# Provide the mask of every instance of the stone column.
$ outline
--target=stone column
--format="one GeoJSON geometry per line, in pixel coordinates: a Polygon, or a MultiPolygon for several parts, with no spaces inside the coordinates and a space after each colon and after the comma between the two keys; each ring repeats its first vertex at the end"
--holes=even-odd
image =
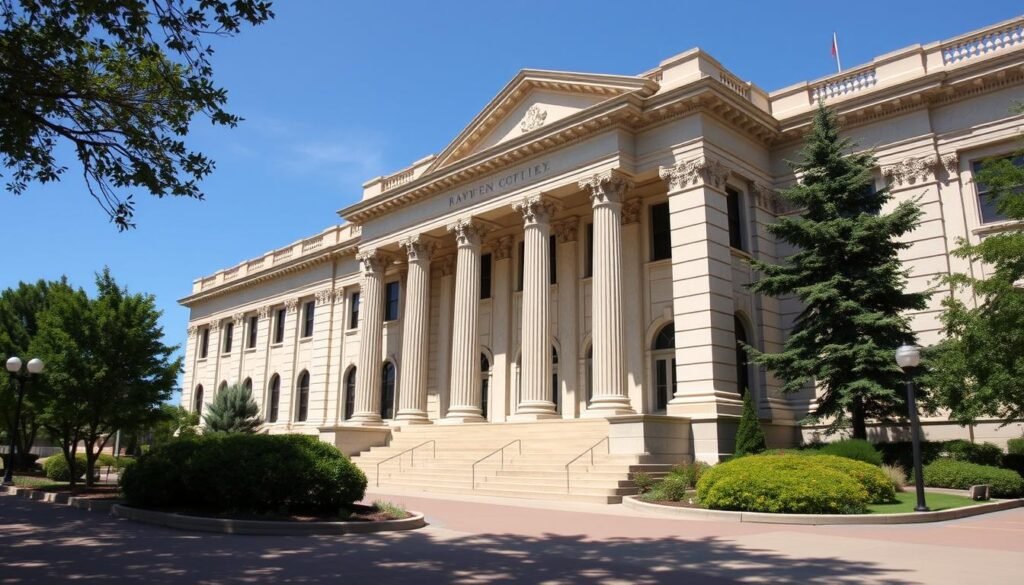
{"type": "MultiPolygon", "coordinates": [[[[644,392],[645,348],[644,303],[625,301],[622,308],[625,361],[625,376],[626,392],[631,404],[640,412],[651,412],[648,402],[648,393],[644,392]]],[[[639,220],[641,203],[640,199],[634,198],[623,202],[621,211],[622,265],[623,299],[643,299],[644,265],[642,254],[641,233],[639,220]]]]}
{"type": "Polygon", "coordinates": [[[554,404],[551,400],[551,351],[552,343],[550,317],[550,265],[549,252],[550,218],[555,206],[552,202],[540,195],[531,195],[514,204],[513,208],[522,213],[524,220],[524,269],[522,299],[521,352],[521,398],[514,418],[532,420],[557,416],[554,404]]]}
{"type": "Polygon", "coordinates": [[[579,336],[577,315],[579,307],[578,298],[577,239],[579,218],[574,216],[561,221],[553,226],[557,241],[557,330],[560,343],[559,368],[561,411],[562,418],[578,418],[580,410],[579,396],[585,395],[585,386],[578,383],[578,350],[577,343],[579,336]]]}
{"type": "Polygon", "coordinates": [[[424,424],[429,422],[426,410],[427,402],[427,372],[430,284],[430,258],[434,248],[433,242],[417,235],[402,240],[401,244],[408,256],[408,272],[406,282],[405,312],[403,322],[401,374],[399,378],[401,385],[398,391],[398,409],[395,421],[404,424],[424,424]]]}
{"type": "Polygon", "coordinates": [[[484,422],[481,409],[478,319],[479,307],[481,258],[481,228],[470,219],[462,219],[448,226],[448,231],[455,234],[457,244],[454,310],[452,330],[450,405],[444,421],[453,423],[468,422],[484,422]]]}
{"type": "Polygon", "coordinates": [[[380,403],[382,359],[383,297],[383,276],[389,259],[378,250],[368,250],[357,254],[363,273],[360,289],[360,308],[359,315],[360,345],[357,365],[355,411],[348,424],[367,426],[382,425],[380,403]]]}
{"type": "Polygon", "coordinates": [[[511,277],[512,271],[511,252],[514,241],[513,236],[503,236],[495,242],[492,253],[492,273],[493,277],[492,288],[492,345],[493,361],[491,365],[492,375],[491,382],[490,421],[505,421],[516,405],[510,405],[509,364],[511,357],[510,337],[513,333],[510,317],[512,312],[511,295],[511,277]]]}
{"type": "Polygon", "coordinates": [[[623,197],[630,185],[626,177],[612,170],[599,173],[579,183],[580,189],[588,189],[592,200],[594,241],[593,248],[592,308],[593,370],[594,394],[586,412],[587,416],[608,416],[634,413],[629,400],[625,383],[624,334],[623,328],[621,210],[623,197]]]}

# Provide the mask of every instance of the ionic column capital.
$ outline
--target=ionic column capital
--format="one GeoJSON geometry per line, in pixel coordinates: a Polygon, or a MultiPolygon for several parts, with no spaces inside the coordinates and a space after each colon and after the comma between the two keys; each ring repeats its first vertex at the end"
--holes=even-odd
{"type": "Polygon", "coordinates": [[[594,207],[611,203],[621,203],[624,199],[626,192],[633,187],[632,181],[624,174],[616,170],[607,170],[593,175],[588,178],[578,182],[578,187],[589,192],[594,207]]]}
{"type": "Polygon", "coordinates": [[[720,189],[724,187],[729,175],[732,171],[729,167],[717,160],[703,157],[678,162],[670,167],[660,167],[659,176],[668,182],[671,189],[683,189],[689,186],[700,186],[704,185],[720,189]]]}
{"type": "Polygon", "coordinates": [[[406,252],[410,263],[422,261],[429,261],[437,246],[433,239],[418,234],[402,239],[399,244],[406,252]]]}
{"type": "Polygon", "coordinates": [[[549,223],[552,215],[558,207],[556,203],[548,197],[538,194],[534,194],[525,197],[517,201],[512,204],[513,209],[522,213],[525,226],[529,226],[549,223]]]}
{"type": "Polygon", "coordinates": [[[447,232],[455,234],[457,247],[476,247],[480,245],[482,240],[482,236],[485,230],[483,226],[472,218],[461,218],[452,223],[447,226],[447,232]]]}

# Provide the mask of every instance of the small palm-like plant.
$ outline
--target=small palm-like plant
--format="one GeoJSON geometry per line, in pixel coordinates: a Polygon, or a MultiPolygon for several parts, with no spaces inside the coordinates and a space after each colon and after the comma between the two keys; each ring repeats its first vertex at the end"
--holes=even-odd
{"type": "Polygon", "coordinates": [[[235,384],[224,388],[214,399],[203,416],[206,426],[205,432],[210,433],[218,432],[225,433],[255,433],[264,421],[258,416],[259,408],[252,396],[251,388],[239,384],[235,384]]]}

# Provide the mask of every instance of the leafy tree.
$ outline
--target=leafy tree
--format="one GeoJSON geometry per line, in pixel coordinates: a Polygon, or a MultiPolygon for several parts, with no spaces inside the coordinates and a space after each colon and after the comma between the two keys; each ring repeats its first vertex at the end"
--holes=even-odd
{"type": "Polygon", "coordinates": [[[240,384],[235,384],[225,388],[216,395],[203,417],[207,432],[236,433],[254,433],[264,421],[258,416],[259,410],[258,405],[253,398],[251,389],[240,384]]]}
{"type": "Polygon", "coordinates": [[[148,439],[145,443],[153,447],[165,444],[176,437],[190,437],[198,435],[200,419],[198,414],[180,406],[165,403],[160,406],[162,416],[148,428],[148,439]]]}
{"type": "Polygon", "coordinates": [[[759,417],[749,390],[743,396],[743,409],[736,436],[735,456],[762,453],[766,448],[765,436],[761,427],[759,417]]]}
{"type": "Polygon", "coordinates": [[[91,485],[97,456],[118,429],[134,430],[153,423],[161,416],[160,404],[170,398],[181,362],[170,357],[177,348],[164,345],[162,328],[158,324],[159,315],[153,295],[133,294],[118,286],[107,269],[96,278],[97,296],[92,300],[82,291],[61,291],[39,318],[40,329],[33,346],[48,362],[49,393],[41,397],[43,426],[59,442],[70,466],[80,442],[84,448],[87,462],[86,484],[91,485]]]}
{"type": "Polygon", "coordinates": [[[120,230],[133,227],[134,204],[131,193],[122,198],[122,189],[143,188],[159,198],[166,195],[203,198],[197,183],[214,169],[214,162],[201,153],[188,150],[183,140],[196,114],[206,115],[213,124],[234,127],[241,118],[225,111],[227,92],[213,84],[212,49],[207,39],[236,35],[245,24],[258,25],[274,17],[267,0],[137,0],[129,2],[84,2],[73,0],[0,0],[0,156],[11,173],[6,188],[19,195],[30,181],[49,182],[59,180],[67,168],[58,162],[55,152],[61,142],[71,145],[81,166],[87,189],[120,230]]]}
{"type": "Polygon", "coordinates": [[[884,419],[903,411],[901,372],[894,362],[893,349],[914,339],[906,312],[926,307],[926,294],[904,292],[908,273],[898,259],[898,251],[910,247],[899,239],[917,226],[921,213],[914,201],[902,201],[891,213],[881,214],[882,206],[892,198],[888,189],[872,191],[874,158],[870,153],[846,154],[854,146],[850,140],[842,138],[834,115],[820,103],[798,162],[792,165],[801,182],[781,194],[787,202],[803,211],[798,215],[783,217],[766,229],[779,240],[793,245],[798,250],[779,265],[754,260],[751,265],[763,275],[750,289],[775,297],[794,294],[804,305],[781,353],[764,353],[746,345],[753,361],[765,366],[784,382],[783,392],[797,392],[814,383],[820,391],[817,410],[810,420],[830,419],[830,433],[851,422],[854,438],[866,438],[866,419],[884,419]]]}
{"type": "MultiPolygon", "coordinates": [[[[1024,420],[1024,291],[1014,287],[1014,282],[1024,279],[1024,229],[1018,224],[1009,224],[1005,230],[988,236],[975,246],[963,240],[953,252],[955,256],[985,263],[990,269],[984,279],[965,274],[953,274],[946,279],[955,291],[971,292],[981,303],[974,308],[968,307],[961,298],[952,295],[944,301],[945,309],[942,317],[947,339],[925,352],[925,370],[921,383],[931,391],[926,403],[933,408],[943,407],[949,409],[951,418],[966,425],[981,417],[1001,418],[1005,423],[1024,420]]],[[[986,161],[975,180],[989,187],[988,195],[995,203],[999,212],[1011,220],[1024,220],[1024,149],[1013,156],[986,161]]],[[[1024,113],[1024,103],[1014,107],[1018,113],[1024,113]]]]}

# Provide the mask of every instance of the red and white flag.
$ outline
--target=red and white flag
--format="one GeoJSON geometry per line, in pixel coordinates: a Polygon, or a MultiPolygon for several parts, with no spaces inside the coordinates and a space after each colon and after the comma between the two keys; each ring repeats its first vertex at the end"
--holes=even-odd
{"type": "Polygon", "coordinates": [[[837,66],[837,71],[841,73],[841,66],[839,52],[837,37],[837,35],[834,31],[832,40],[831,51],[831,55],[835,58],[837,66]]]}

